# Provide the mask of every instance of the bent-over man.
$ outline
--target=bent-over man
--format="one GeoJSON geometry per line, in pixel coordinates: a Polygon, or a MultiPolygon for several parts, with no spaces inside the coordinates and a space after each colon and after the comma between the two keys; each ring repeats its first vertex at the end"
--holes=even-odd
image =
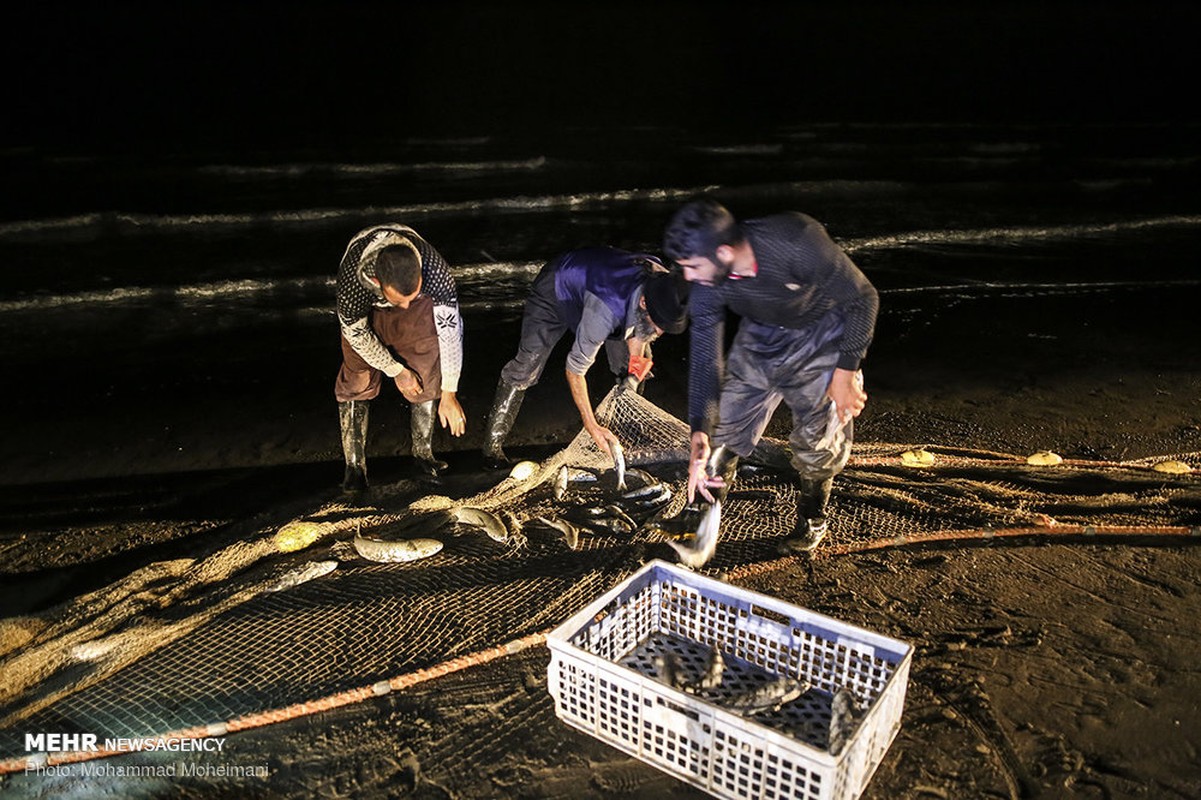
{"type": "Polygon", "coordinates": [[[462,363],[462,324],[453,277],[444,258],[410,227],[395,223],[371,227],[353,236],[339,266],[336,285],[337,305],[343,361],[335,383],[345,464],[343,491],[356,492],[367,489],[366,442],[369,402],[380,394],[383,375],[392,379],[411,407],[412,454],[422,474],[436,479],[447,465],[433,455],[432,442],[435,402],[440,423],[457,437],[465,431],[465,416],[456,396],[462,363]]]}
{"type": "Polygon", "coordinates": [[[739,457],[750,456],[781,400],[792,411],[791,462],[798,474],[799,489],[796,527],[788,549],[813,550],[826,534],[826,508],[834,478],[846,464],[852,447],[853,418],[861,414],[866,402],[859,369],[873,336],[879,296],[871,283],[817,221],[802,213],[784,213],[738,222],[726,208],[709,197],[688,202],[673,217],[665,232],[665,254],[681,266],[685,279],[694,285],[689,304],[691,321],[689,392],[689,421],[691,430],[690,503],[698,491],[712,501],[709,488],[716,488],[723,497],[735,475],[739,457]],[[723,353],[726,311],[742,316],[728,357],[723,353]]]}
{"type": "Polygon", "coordinates": [[[588,394],[585,376],[603,345],[611,368],[618,380],[638,386],[652,367],[650,344],[663,333],[679,333],[685,329],[687,286],[678,274],[669,272],[655,256],[608,247],[590,247],[568,251],[546,264],[535,278],[525,304],[518,354],[503,367],[485,433],[484,456],[486,465],[497,470],[509,464],[502,445],[511,430],[526,391],[537,383],[554,346],[569,329],[574,332],[574,344],[566,359],[566,378],[585,429],[604,453],[617,436],[596,421],[588,394]]]}

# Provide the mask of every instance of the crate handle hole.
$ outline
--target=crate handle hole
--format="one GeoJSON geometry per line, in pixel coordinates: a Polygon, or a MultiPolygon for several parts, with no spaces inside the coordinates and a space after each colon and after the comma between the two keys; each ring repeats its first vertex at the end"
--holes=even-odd
{"type": "Polygon", "coordinates": [[[778,612],[755,605],[751,605],[751,613],[790,627],[794,623],[791,618],[778,612]]]}

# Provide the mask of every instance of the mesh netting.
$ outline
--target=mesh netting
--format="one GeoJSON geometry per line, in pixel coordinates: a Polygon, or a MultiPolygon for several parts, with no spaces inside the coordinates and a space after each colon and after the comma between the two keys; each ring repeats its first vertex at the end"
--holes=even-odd
{"type": "MultiPolygon", "coordinates": [[[[635,393],[611,393],[598,408],[598,419],[626,442],[625,457],[639,480],[663,483],[673,494],[651,509],[623,502],[615,489],[611,457],[597,448],[585,432],[522,479],[510,477],[472,498],[428,497],[366,509],[339,502],[208,556],[156,563],[104,588],[38,615],[0,620],[0,766],[6,771],[25,768],[24,731],[90,732],[101,737],[148,737],[184,731],[218,732],[307,713],[332,696],[364,698],[398,686],[397,677],[432,669],[514,640],[537,638],[653,557],[675,560],[658,522],[683,508],[688,427],[635,393]],[[430,559],[380,565],[351,557],[347,541],[359,530],[381,539],[400,530],[440,538],[446,546],[430,559]],[[495,512],[518,524],[503,543],[461,526],[423,533],[411,527],[415,513],[464,505],[495,512]],[[575,518],[582,532],[576,550],[539,519],[575,518]],[[612,527],[614,516],[592,514],[617,505],[634,530],[612,527]],[[558,500],[552,486],[565,465],[574,478],[558,500]]],[[[815,556],[926,539],[1063,532],[1174,535],[1201,534],[1201,491],[1191,469],[1201,468],[1201,452],[1119,463],[1068,460],[1053,466],[1031,466],[1024,457],[983,451],[870,443],[856,445],[851,462],[835,483],[828,537],[815,556]]],[[[795,527],[796,490],[784,442],[766,440],[752,459],[746,460],[724,506],[720,545],[703,572],[732,575],[780,558],[780,545],[795,527]]]]}

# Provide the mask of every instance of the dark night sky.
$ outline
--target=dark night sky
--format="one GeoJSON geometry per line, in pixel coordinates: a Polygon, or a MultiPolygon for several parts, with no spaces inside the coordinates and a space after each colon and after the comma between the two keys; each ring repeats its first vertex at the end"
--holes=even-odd
{"type": "Polygon", "coordinates": [[[3,62],[7,91],[4,145],[96,142],[138,147],[180,140],[337,142],[351,139],[367,125],[386,125],[407,135],[636,120],[690,126],[743,126],[763,121],[1022,121],[1197,120],[1197,4],[1156,2],[706,3],[702,2],[468,3],[315,3],[99,4],[84,10],[46,4],[6,14],[3,62]]]}

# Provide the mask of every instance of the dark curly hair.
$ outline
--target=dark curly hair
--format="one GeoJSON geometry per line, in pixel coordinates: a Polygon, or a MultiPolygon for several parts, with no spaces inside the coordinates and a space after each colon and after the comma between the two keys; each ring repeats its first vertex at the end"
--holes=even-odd
{"type": "Polygon", "coordinates": [[[716,251],[719,246],[739,244],[745,238],[739,225],[729,210],[711,197],[699,197],[690,201],[674,214],[665,231],[664,238],[664,253],[674,261],[696,257],[701,257],[716,262],[716,251]]]}
{"type": "Polygon", "coordinates": [[[405,296],[417,291],[421,274],[421,258],[414,247],[397,244],[381,248],[377,256],[374,267],[376,277],[382,285],[390,286],[405,296]]]}

